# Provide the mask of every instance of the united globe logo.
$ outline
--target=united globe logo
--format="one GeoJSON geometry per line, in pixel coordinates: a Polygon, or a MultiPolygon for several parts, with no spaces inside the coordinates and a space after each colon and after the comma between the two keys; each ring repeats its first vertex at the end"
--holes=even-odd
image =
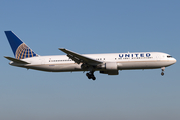
{"type": "Polygon", "coordinates": [[[23,43],[20,45],[19,46],[16,51],[15,57],[18,59],[23,59],[32,57],[37,56],[39,56],[33,52],[25,43],[23,43]]]}

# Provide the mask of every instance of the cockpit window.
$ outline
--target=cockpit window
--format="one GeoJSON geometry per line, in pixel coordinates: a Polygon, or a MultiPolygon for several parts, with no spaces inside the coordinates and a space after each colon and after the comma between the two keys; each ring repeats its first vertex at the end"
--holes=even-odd
{"type": "Polygon", "coordinates": [[[172,56],[168,55],[167,58],[172,58],[172,56]]]}

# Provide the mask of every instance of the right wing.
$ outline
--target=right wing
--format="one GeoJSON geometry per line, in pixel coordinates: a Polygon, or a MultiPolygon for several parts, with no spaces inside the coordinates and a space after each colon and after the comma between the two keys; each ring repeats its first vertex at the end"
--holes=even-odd
{"type": "Polygon", "coordinates": [[[77,53],[71,51],[64,48],[59,48],[59,50],[60,50],[65,53],[66,53],[68,57],[74,61],[79,64],[81,63],[85,63],[91,65],[95,65],[103,63],[102,61],[99,61],[92,58],[87,57],[77,53]]]}
{"type": "Polygon", "coordinates": [[[31,64],[22,60],[10,57],[4,56],[5,58],[16,63],[27,64],[31,64]]]}

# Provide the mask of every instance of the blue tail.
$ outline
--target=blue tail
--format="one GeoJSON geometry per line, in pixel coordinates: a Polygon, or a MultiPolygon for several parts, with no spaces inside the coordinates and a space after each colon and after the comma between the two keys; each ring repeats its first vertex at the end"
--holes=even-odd
{"type": "Polygon", "coordinates": [[[34,52],[23,42],[11,31],[5,31],[6,36],[8,40],[14,54],[15,58],[19,59],[23,59],[32,57],[39,56],[34,52]]]}

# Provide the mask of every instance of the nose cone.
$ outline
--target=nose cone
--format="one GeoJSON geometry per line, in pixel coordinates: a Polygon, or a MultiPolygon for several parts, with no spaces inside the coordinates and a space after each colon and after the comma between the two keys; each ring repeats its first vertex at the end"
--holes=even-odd
{"type": "Polygon", "coordinates": [[[174,58],[173,59],[173,64],[176,63],[177,60],[174,58]]]}
{"type": "Polygon", "coordinates": [[[168,61],[172,64],[171,65],[176,63],[177,60],[174,58],[172,58],[168,61]]]}
{"type": "Polygon", "coordinates": [[[169,60],[168,64],[169,62],[168,66],[172,65],[176,63],[176,59],[174,58],[169,58],[168,62],[169,60]]]}

